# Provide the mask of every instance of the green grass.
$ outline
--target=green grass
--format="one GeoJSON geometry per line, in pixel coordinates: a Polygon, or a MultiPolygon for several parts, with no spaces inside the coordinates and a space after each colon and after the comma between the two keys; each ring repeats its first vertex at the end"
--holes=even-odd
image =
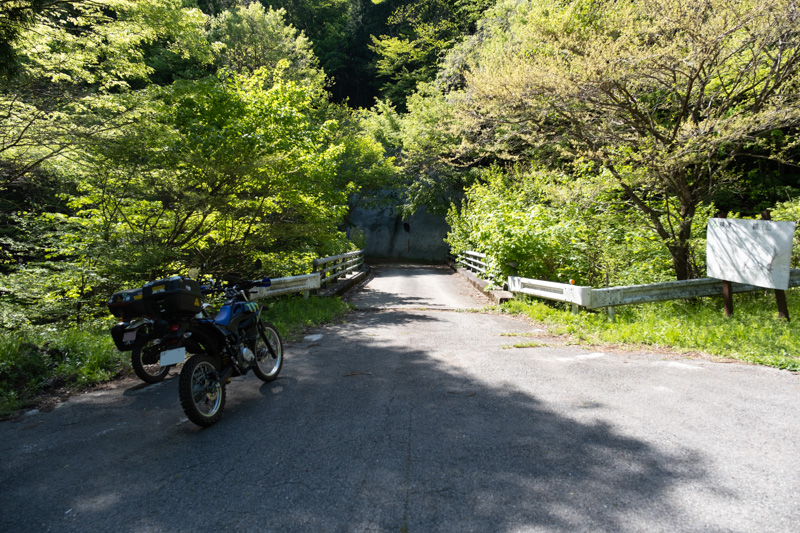
{"type": "Polygon", "coordinates": [[[54,388],[63,388],[74,390],[109,380],[125,372],[130,368],[128,355],[117,351],[108,332],[104,330],[52,329],[43,331],[17,331],[0,334],[0,416],[6,416],[20,409],[35,405],[40,394],[54,388]]]}
{"type": "Polygon", "coordinates": [[[286,299],[277,300],[265,307],[262,317],[276,326],[279,333],[284,339],[290,341],[299,340],[306,329],[315,325],[332,322],[340,319],[352,309],[351,305],[342,301],[338,298],[329,298],[311,297],[307,299],[298,296],[286,299]]]}
{"type": "Polygon", "coordinates": [[[795,318],[791,323],[778,319],[774,294],[753,293],[734,296],[735,310],[733,317],[727,318],[723,315],[721,298],[707,298],[694,301],[674,301],[617,308],[616,321],[610,322],[604,313],[583,311],[575,316],[568,309],[539,302],[512,301],[502,307],[507,312],[524,314],[537,321],[550,325],[552,334],[568,334],[578,342],[597,344],[620,344],[665,347],[682,351],[694,351],[795,371],[800,370],[800,292],[787,291],[790,318],[795,318]]]}
{"type": "MultiPolygon", "coordinates": [[[[69,391],[78,390],[130,373],[130,352],[118,352],[107,329],[60,329],[51,327],[45,330],[20,330],[0,332],[0,418],[5,418],[23,409],[37,405],[45,394],[56,389],[69,391]]],[[[263,315],[265,319],[273,323],[285,340],[297,340],[308,327],[340,319],[350,310],[350,306],[337,298],[313,298],[308,299],[298,298],[289,298],[277,300],[267,305],[263,315]]]]}
{"type": "Polygon", "coordinates": [[[523,343],[518,343],[511,345],[502,345],[502,349],[525,348],[533,348],[545,346],[547,345],[545,343],[535,342],[521,342],[523,343]]]}

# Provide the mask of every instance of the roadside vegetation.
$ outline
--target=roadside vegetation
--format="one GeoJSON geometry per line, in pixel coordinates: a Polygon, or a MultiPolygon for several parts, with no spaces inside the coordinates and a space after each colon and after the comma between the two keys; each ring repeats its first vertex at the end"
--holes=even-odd
{"type": "Polygon", "coordinates": [[[547,325],[549,334],[568,335],[569,342],[666,349],[671,351],[709,355],[723,359],[731,359],[800,372],[800,294],[793,289],[786,293],[789,312],[794,321],[788,322],[778,317],[774,295],[761,293],[735,294],[735,313],[730,319],[724,316],[721,298],[706,298],[689,301],[682,300],[631,306],[617,307],[613,323],[603,312],[583,312],[573,315],[568,306],[529,300],[514,300],[501,307],[503,311],[527,316],[533,320],[547,325]]]}

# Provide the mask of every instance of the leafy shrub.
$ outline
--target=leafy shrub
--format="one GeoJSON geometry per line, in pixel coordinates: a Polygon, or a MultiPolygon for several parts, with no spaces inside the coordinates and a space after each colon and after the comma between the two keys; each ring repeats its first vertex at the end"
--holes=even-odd
{"type": "Polygon", "coordinates": [[[0,394],[5,394],[30,384],[39,385],[49,375],[49,368],[46,359],[38,347],[27,334],[13,333],[0,334],[0,394]]]}
{"type": "MultiPolygon", "coordinates": [[[[452,229],[446,239],[455,253],[472,250],[487,254],[488,271],[486,276],[499,281],[510,275],[561,282],[573,280],[578,284],[595,286],[641,284],[675,279],[671,257],[665,245],[638,211],[627,205],[612,184],[597,176],[581,185],[570,177],[534,170],[509,174],[496,168],[485,172],[482,181],[467,190],[461,207],[451,206],[447,219],[452,229]]],[[[705,242],[705,224],[714,206],[703,206],[694,220],[692,247],[693,261],[696,272],[704,272],[705,242]]],[[[675,208],[670,205],[660,205],[663,211],[675,208]]]]}
{"type": "Polygon", "coordinates": [[[45,348],[55,364],[55,374],[62,376],[69,385],[79,387],[109,380],[117,374],[127,368],[128,356],[117,351],[110,334],[106,331],[89,332],[73,329],[56,334],[45,343],[45,348]]]}
{"type": "Polygon", "coordinates": [[[56,384],[73,390],[108,380],[129,368],[129,355],[117,351],[108,331],[71,329],[63,331],[40,331],[29,330],[0,334],[0,413],[8,413],[32,404],[37,393],[56,384]]]}

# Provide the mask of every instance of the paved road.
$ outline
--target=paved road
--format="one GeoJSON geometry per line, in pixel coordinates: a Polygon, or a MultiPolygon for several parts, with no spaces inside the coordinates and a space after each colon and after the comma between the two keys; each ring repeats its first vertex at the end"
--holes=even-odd
{"type": "MultiPolygon", "coordinates": [[[[304,341],[290,346],[281,379],[266,385],[251,377],[234,379],[223,420],[201,431],[182,417],[174,377],[157,386],[140,387],[133,381],[73,399],[60,408],[0,424],[0,531],[113,531],[482,532],[675,531],[794,532],[800,530],[800,470],[797,466],[800,427],[796,415],[800,389],[799,376],[767,368],[566,346],[526,322],[498,314],[455,312],[424,303],[425,311],[402,306],[424,296],[384,295],[385,304],[353,312],[347,323],[315,329],[304,341]],[[538,348],[505,348],[520,341],[543,343],[538,348]]],[[[357,297],[363,304],[404,269],[398,266],[376,270],[376,276],[357,297]]],[[[463,291],[463,280],[435,269],[430,278],[451,283],[456,293],[463,291]]]]}
{"type": "Polygon", "coordinates": [[[350,300],[360,309],[448,309],[452,310],[461,309],[482,308],[490,303],[487,297],[479,292],[462,277],[446,266],[427,266],[408,264],[404,265],[380,265],[373,267],[370,281],[355,294],[350,296],[350,300]]]}

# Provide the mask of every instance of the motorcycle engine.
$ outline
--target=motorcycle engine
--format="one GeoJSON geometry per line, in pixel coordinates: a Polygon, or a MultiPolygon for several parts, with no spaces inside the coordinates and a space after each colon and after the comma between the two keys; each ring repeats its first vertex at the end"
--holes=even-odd
{"type": "Polygon", "coordinates": [[[237,357],[239,364],[243,367],[249,364],[254,360],[255,356],[251,349],[245,346],[241,346],[238,352],[237,357]]]}

